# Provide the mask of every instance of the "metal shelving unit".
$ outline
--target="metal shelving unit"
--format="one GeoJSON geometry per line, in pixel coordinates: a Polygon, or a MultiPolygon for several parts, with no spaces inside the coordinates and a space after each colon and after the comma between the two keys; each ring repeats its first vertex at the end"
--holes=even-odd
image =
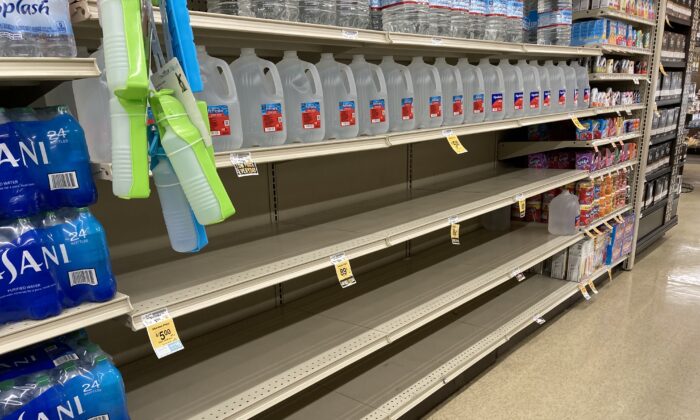
{"type": "Polygon", "coordinates": [[[596,148],[613,144],[624,144],[625,141],[636,139],[640,137],[642,133],[634,132],[619,136],[596,140],[585,141],[579,140],[545,141],[504,141],[499,143],[498,158],[502,160],[553,150],[568,148],[596,148]]]}
{"type": "Polygon", "coordinates": [[[606,8],[597,8],[599,9],[594,9],[582,11],[575,11],[573,14],[573,20],[578,20],[588,18],[608,17],[630,23],[637,24],[653,28],[656,26],[656,22],[646,18],[633,15],[618,10],[606,8]]]}
{"type": "Polygon", "coordinates": [[[90,58],[51,58],[29,57],[14,58],[12,57],[0,57],[0,84],[5,84],[9,82],[15,83],[23,81],[25,82],[48,81],[65,81],[91,77],[98,77],[100,73],[95,60],[90,58]]]}
{"type": "MultiPolygon", "coordinates": [[[[494,238],[494,233],[482,232],[470,235],[469,249],[428,267],[422,268],[442,252],[455,254],[453,246],[447,246],[412,257],[410,264],[402,261],[365,274],[350,294],[338,289],[325,290],[289,304],[282,310],[274,310],[214,334],[191,341],[187,358],[201,362],[183,369],[175,358],[161,362],[157,369],[167,375],[152,382],[148,378],[152,368],[141,362],[123,368],[126,379],[148,384],[130,392],[128,398],[135,418],[156,418],[161,415],[171,419],[216,416],[242,418],[255,415],[402,337],[485,293],[521,272],[578,241],[583,234],[566,237],[551,236],[544,225],[526,225],[494,238]],[[208,387],[177,387],[173,390],[173,384],[208,382],[208,387]],[[185,409],[176,402],[184,399],[190,402],[185,409]],[[377,287],[387,277],[396,279],[390,283],[377,287]],[[219,391],[212,396],[211,386],[219,391]],[[213,350],[217,356],[208,358],[213,350]]],[[[564,284],[571,290],[578,290],[574,284],[548,280],[524,283],[537,285],[537,301],[564,284]]],[[[525,301],[519,304],[522,309],[535,301],[525,301]]]]}

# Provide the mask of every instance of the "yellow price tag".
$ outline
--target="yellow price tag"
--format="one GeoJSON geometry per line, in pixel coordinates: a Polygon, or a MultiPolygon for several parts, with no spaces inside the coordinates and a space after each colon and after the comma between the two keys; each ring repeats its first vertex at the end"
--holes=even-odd
{"type": "Polygon", "coordinates": [[[664,68],[663,64],[659,64],[659,70],[664,76],[668,76],[664,68]]]}
{"type": "Polygon", "coordinates": [[[451,130],[443,130],[443,133],[447,140],[449,144],[456,154],[463,154],[468,152],[461,142],[456,134],[451,130]]]}
{"type": "Polygon", "coordinates": [[[604,225],[609,229],[612,229],[612,227],[607,221],[605,223],[604,221],[604,225]]]}
{"type": "Polygon", "coordinates": [[[594,284],[593,279],[589,280],[588,284],[590,288],[593,292],[594,294],[598,294],[599,293],[594,284]]]}
{"type": "Polygon", "coordinates": [[[578,286],[581,293],[586,300],[590,300],[591,298],[591,297],[587,290],[585,285],[583,284],[579,284],[578,286]]]}
{"type": "Polygon", "coordinates": [[[159,359],[184,349],[184,347],[177,332],[174,322],[166,308],[142,316],[142,321],[146,327],[150,342],[156,354],[159,359]]]}
{"type": "Polygon", "coordinates": [[[460,245],[460,224],[455,223],[451,225],[451,240],[453,245],[460,245]]]}
{"type": "Polygon", "coordinates": [[[612,273],[612,269],[608,269],[607,271],[608,273],[609,279],[612,283],[613,278],[612,273]]]}
{"type": "Polygon", "coordinates": [[[519,200],[518,203],[519,208],[520,218],[524,218],[526,214],[526,201],[524,200],[519,200]]]}
{"type": "Polygon", "coordinates": [[[587,236],[591,239],[593,239],[596,237],[588,230],[587,230],[584,232],[586,236],[587,236]]]}
{"type": "Polygon", "coordinates": [[[346,288],[356,284],[356,281],[352,272],[351,266],[349,261],[344,253],[340,253],[331,257],[331,262],[334,264],[338,280],[342,288],[346,288]]]}
{"type": "Polygon", "coordinates": [[[577,117],[573,115],[570,115],[572,121],[576,127],[577,128],[580,130],[585,130],[585,126],[581,123],[577,117]]]}

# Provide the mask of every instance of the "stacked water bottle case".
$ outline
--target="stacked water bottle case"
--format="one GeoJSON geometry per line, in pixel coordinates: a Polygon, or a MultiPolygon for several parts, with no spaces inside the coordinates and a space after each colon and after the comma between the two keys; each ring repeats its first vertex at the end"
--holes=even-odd
{"type": "Polygon", "coordinates": [[[3,110],[0,114],[0,210],[0,324],[28,319],[42,319],[59,314],[63,308],[76,306],[84,302],[103,302],[111,299],[117,291],[111,270],[109,253],[102,226],[90,213],[86,207],[96,202],[97,195],[91,172],[89,158],[83,132],[75,119],[62,108],[3,110]]]}

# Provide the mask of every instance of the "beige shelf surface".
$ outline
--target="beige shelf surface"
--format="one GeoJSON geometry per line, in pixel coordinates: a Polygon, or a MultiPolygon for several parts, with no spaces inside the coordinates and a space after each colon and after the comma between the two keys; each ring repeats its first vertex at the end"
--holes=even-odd
{"type": "Polygon", "coordinates": [[[0,355],[64,334],[114,318],[124,316],[132,310],[128,296],[118,293],[116,297],[110,301],[103,303],[87,303],[74,308],[66,309],[58,316],[38,321],[24,321],[0,326],[0,355]]]}
{"type": "Polygon", "coordinates": [[[52,58],[30,57],[0,57],[0,83],[7,82],[29,81],[33,82],[40,81],[65,81],[91,77],[98,77],[100,73],[95,60],[91,58],[52,58]]]}
{"type": "Polygon", "coordinates": [[[515,157],[526,156],[530,154],[537,153],[566,148],[595,148],[634,139],[641,137],[641,132],[629,133],[619,136],[596,140],[587,141],[575,140],[549,141],[508,141],[500,142],[498,148],[498,155],[499,160],[509,159],[515,157]]]}
{"type": "Polygon", "coordinates": [[[610,166],[610,167],[595,171],[590,172],[590,178],[592,179],[602,177],[611,173],[619,171],[628,169],[633,167],[639,162],[636,160],[632,160],[624,162],[619,164],[610,166]]]}
{"type": "Polygon", "coordinates": [[[573,12],[573,19],[574,21],[583,19],[601,17],[609,17],[628,22],[651,27],[656,26],[656,23],[652,20],[637,16],[619,10],[604,8],[600,8],[596,9],[573,12]]]}
{"type": "Polygon", "coordinates": [[[424,188],[422,192],[431,194],[378,209],[318,225],[305,227],[283,224],[283,233],[216,251],[193,256],[184,260],[167,263],[120,275],[119,280],[120,290],[130,296],[134,308],[129,317],[131,327],[135,330],[143,329],[142,315],[167,307],[173,317],[181,316],[331,266],[330,257],[343,251],[351,259],[372,253],[449,226],[448,218],[455,216],[462,220],[473,218],[485,213],[517,202],[516,195],[526,198],[587,177],[586,171],[517,169],[513,170],[494,170],[483,173],[485,179],[447,190],[424,188]]]}
{"type": "Polygon", "coordinates": [[[583,234],[561,237],[549,235],[545,225],[516,225],[512,231],[500,234],[482,231],[466,236],[464,247],[445,246],[432,249],[406,260],[388,265],[361,276],[357,285],[349,289],[332,288],[323,290],[274,310],[203,337],[185,343],[185,351],[157,364],[146,359],[123,368],[128,382],[130,408],[135,418],[164,419],[199,418],[250,418],[428,323],[448,313],[581,239],[583,234]],[[206,389],[197,384],[210,383],[206,389]]]}
{"type": "MultiPolygon", "coordinates": [[[[642,104],[610,107],[592,108],[565,113],[560,113],[481,123],[396,133],[389,133],[385,135],[360,137],[356,139],[323,141],[319,143],[282,145],[277,147],[256,148],[236,150],[230,153],[217,153],[216,158],[216,164],[218,168],[232,168],[231,155],[236,154],[250,153],[252,160],[259,164],[323,156],[379,149],[445,138],[446,130],[450,130],[459,136],[476,134],[511,129],[526,126],[568,120],[573,116],[581,118],[610,113],[630,113],[643,108],[642,104]]],[[[93,167],[93,173],[98,179],[111,180],[111,164],[104,162],[94,162],[93,167]]]]}
{"type": "Polygon", "coordinates": [[[645,74],[636,74],[614,73],[589,73],[589,81],[635,81],[639,82],[644,81],[648,81],[649,75],[645,74]]]}

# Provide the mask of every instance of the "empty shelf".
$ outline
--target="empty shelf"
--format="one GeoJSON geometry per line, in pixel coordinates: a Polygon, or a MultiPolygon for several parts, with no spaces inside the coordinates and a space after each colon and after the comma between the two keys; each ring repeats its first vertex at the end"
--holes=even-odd
{"type": "Polygon", "coordinates": [[[183,260],[171,262],[119,275],[120,290],[130,296],[134,309],[130,315],[130,326],[136,330],[143,328],[142,315],[166,307],[174,318],[331,266],[330,256],[343,252],[351,259],[369,254],[449,226],[448,218],[455,216],[465,220],[517,202],[516,196],[526,198],[587,177],[586,171],[521,169],[489,172],[491,177],[456,188],[438,192],[378,209],[323,224],[307,227],[219,250],[194,256],[183,260]]]}
{"type": "Polygon", "coordinates": [[[578,140],[544,141],[506,141],[500,142],[498,148],[499,160],[507,159],[553,150],[568,148],[596,148],[641,137],[641,132],[634,132],[619,136],[602,139],[586,141],[578,140]]]}
{"type": "Polygon", "coordinates": [[[4,354],[57,336],[83,328],[114,318],[128,314],[132,310],[128,297],[122,294],[118,294],[115,298],[108,302],[102,303],[87,303],[74,308],[64,310],[60,315],[45,320],[35,321],[24,321],[0,326],[0,354],[4,354]]]}
{"type": "Polygon", "coordinates": [[[351,289],[328,288],[274,310],[186,343],[186,350],[156,364],[148,358],[122,368],[129,391],[128,399],[134,418],[163,419],[200,418],[247,418],[257,414],[451,311],[512,278],[516,274],[581,240],[582,234],[560,237],[549,235],[545,225],[517,225],[512,231],[500,234],[482,231],[464,237],[464,247],[438,247],[362,275],[351,289]],[[209,383],[205,390],[196,384],[209,383]]]}

